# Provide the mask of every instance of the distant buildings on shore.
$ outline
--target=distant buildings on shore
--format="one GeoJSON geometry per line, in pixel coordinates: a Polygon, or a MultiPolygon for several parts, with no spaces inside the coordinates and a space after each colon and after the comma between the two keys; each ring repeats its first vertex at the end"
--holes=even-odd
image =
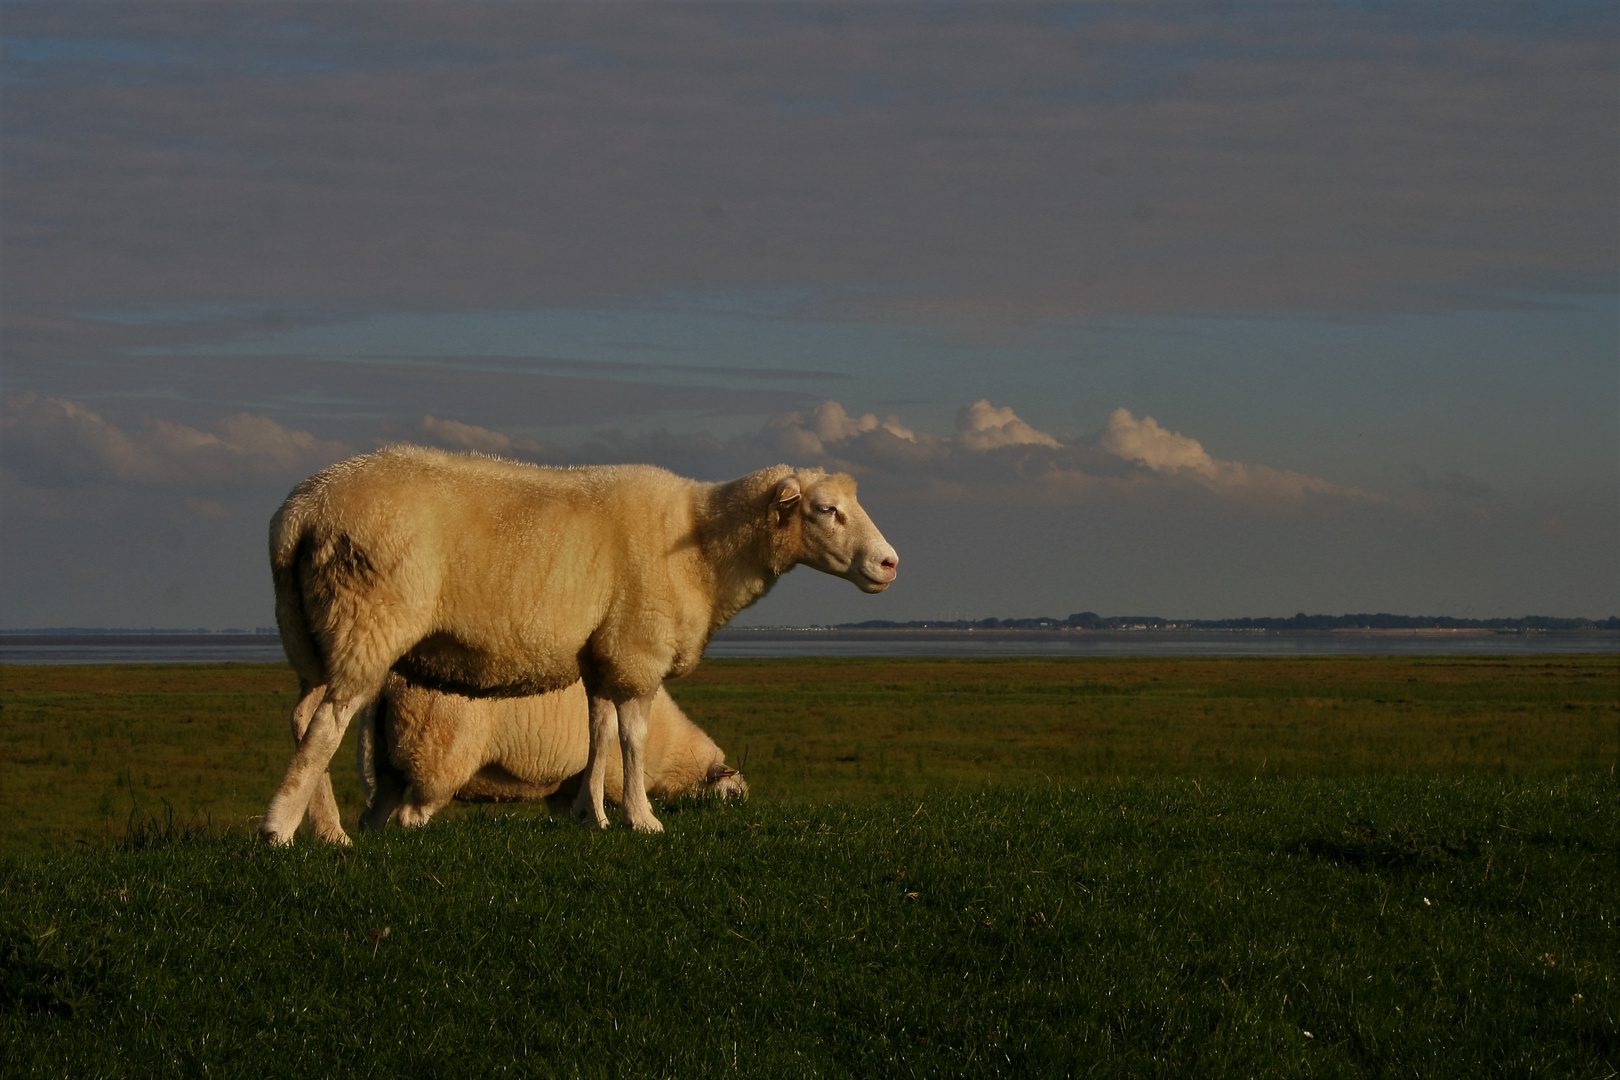
{"type": "Polygon", "coordinates": [[[1620,631],[1620,616],[1601,619],[1525,616],[1518,618],[1467,619],[1444,616],[1410,616],[1387,614],[1306,615],[1302,612],[1290,617],[1252,617],[1225,619],[1170,619],[1154,616],[1100,616],[1092,612],[1082,612],[1060,619],[1046,617],[967,620],[927,620],[902,622],[878,620],[839,624],[828,629],[1038,630],[1179,631],[1481,631],[1485,632],[1620,631]]]}

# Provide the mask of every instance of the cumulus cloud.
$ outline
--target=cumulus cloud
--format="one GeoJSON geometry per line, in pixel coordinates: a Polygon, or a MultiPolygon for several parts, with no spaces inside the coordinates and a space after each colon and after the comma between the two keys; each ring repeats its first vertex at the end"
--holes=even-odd
{"type": "Polygon", "coordinates": [[[961,409],[958,416],[958,436],[964,446],[971,450],[980,451],[1015,445],[1039,445],[1057,449],[1062,446],[1055,438],[1036,429],[1015,415],[1011,407],[996,408],[985,398],[961,409]]]}
{"type": "Polygon", "coordinates": [[[1379,497],[1303,473],[1214,458],[1197,439],[1163,427],[1150,416],[1136,417],[1126,408],[1115,409],[1097,435],[1062,441],[1021,419],[1012,408],[981,399],[960,409],[955,433],[938,435],[912,430],[894,416],[880,423],[874,414],[853,415],[838,401],[773,418],[760,435],[769,448],[794,459],[819,463],[880,481],[894,480],[943,498],[967,496],[1056,503],[1087,499],[1100,493],[1192,487],[1251,502],[1285,503],[1313,495],[1363,499],[1379,497]]]}
{"type": "Polygon", "coordinates": [[[1157,471],[1188,469],[1212,478],[1218,471],[1215,463],[1197,440],[1163,428],[1151,417],[1135,418],[1126,408],[1119,408],[1110,414],[1099,437],[1099,445],[1108,452],[1124,459],[1141,463],[1157,471]]]}
{"type": "Polygon", "coordinates": [[[423,417],[419,426],[430,439],[463,449],[489,453],[502,453],[510,450],[511,442],[509,437],[497,431],[448,419],[439,419],[430,414],[423,417]]]}
{"type": "Polygon", "coordinates": [[[45,483],[120,482],[150,485],[213,484],[288,477],[303,474],[354,453],[343,443],[321,440],[306,431],[287,428],[268,418],[244,413],[220,419],[210,431],[162,420],[150,419],[137,431],[126,431],[79,402],[25,393],[6,397],[0,412],[0,437],[5,443],[7,465],[32,481],[45,483]]]}
{"type": "Polygon", "coordinates": [[[530,439],[520,437],[515,439],[498,431],[454,420],[436,418],[430,414],[422,417],[419,427],[428,442],[453,449],[468,450],[495,455],[503,455],[515,452],[536,453],[542,450],[539,444],[530,439]]]}
{"type": "MultiPolygon", "coordinates": [[[[1371,500],[1381,497],[1302,473],[1216,458],[1195,438],[1116,408],[1097,435],[1060,440],[1022,420],[1013,408],[982,399],[960,409],[955,432],[940,435],[910,428],[894,415],[854,414],[837,400],[776,416],[756,432],[721,440],[709,434],[621,436],[605,432],[571,451],[466,422],[426,415],[409,427],[409,437],[454,449],[531,458],[556,464],[616,461],[654,461],[690,475],[720,478],[758,467],[769,459],[820,465],[935,501],[969,497],[1000,502],[1056,504],[1084,501],[1104,494],[1197,489],[1230,499],[1284,506],[1312,495],[1371,500]]],[[[225,484],[267,479],[296,479],[355,451],[249,413],[225,417],[204,429],[155,419],[128,431],[73,400],[23,394],[6,398],[0,421],[8,468],[32,484],[119,482],[146,485],[225,484]]],[[[191,513],[217,515],[214,505],[198,501],[191,513]]]]}
{"type": "Polygon", "coordinates": [[[896,439],[913,443],[917,442],[916,433],[904,426],[893,413],[880,422],[873,412],[853,418],[840,402],[828,400],[812,409],[779,415],[768,422],[766,430],[775,433],[775,444],[785,453],[809,456],[826,454],[828,447],[847,443],[869,433],[882,432],[896,439]]]}
{"type": "Polygon", "coordinates": [[[1129,410],[1121,407],[1110,414],[1098,439],[1098,446],[1117,457],[1144,466],[1161,476],[1189,478],[1223,494],[1263,497],[1299,498],[1307,494],[1324,494],[1364,499],[1377,497],[1359,489],[1334,484],[1324,479],[1290,471],[1212,458],[1198,440],[1164,428],[1151,417],[1136,418],[1129,410]]]}

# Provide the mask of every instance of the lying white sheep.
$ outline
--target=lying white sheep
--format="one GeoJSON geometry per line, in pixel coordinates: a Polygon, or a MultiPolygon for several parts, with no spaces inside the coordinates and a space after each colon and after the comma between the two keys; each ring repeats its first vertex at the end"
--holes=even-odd
{"type": "MultiPolygon", "coordinates": [[[[374,708],[362,770],[368,806],[360,821],[364,828],[382,828],[396,812],[401,825],[423,825],[452,799],[525,800],[576,794],[589,756],[589,700],[581,682],[556,692],[515,698],[471,698],[415,686],[396,674],[389,676],[374,708]]],[[[671,799],[692,795],[747,797],[748,786],[738,771],[726,765],[724,752],[685,714],[662,687],[654,695],[648,715],[644,770],[648,795],[671,799]]],[[[611,742],[606,755],[605,797],[619,802],[622,797],[622,755],[611,742]]]]}
{"type": "Polygon", "coordinates": [[[692,670],[714,630],[769,591],[781,574],[801,563],[850,580],[865,592],[881,592],[895,579],[898,557],[860,507],[851,477],[779,465],[721,484],[698,483],[650,466],[550,468],[414,447],[394,447],[336,464],[298,485],[271,521],[270,550],[282,643],[304,689],[292,717],[297,749],[260,827],[271,842],[289,843],[312,798],[318,799],[317,830],[328,839],[345,841],[330,794],[328,764],[353,714],[376,698],[391,668],[418,684],[473,696],[521,696],[560,690],[582,679],[590,701],[590,751],[574,813],[603,827],[606,747],[617,733],[625,765],[624,816],[639,831],[662,831],[646,796],[644,751],[648,707],[664,680],[692,670]]]}

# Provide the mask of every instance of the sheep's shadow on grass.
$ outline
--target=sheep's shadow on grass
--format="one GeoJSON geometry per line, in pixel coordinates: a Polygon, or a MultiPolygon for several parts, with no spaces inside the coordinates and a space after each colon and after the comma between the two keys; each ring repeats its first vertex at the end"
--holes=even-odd
{"type": "Polygon", "coordinates": [[[1398,827],[1384,830],[1363,819],[1351,819],[1336,837],[1312,837],[1299,842],[1298,849],[1301,853],[1332,862],[1368,870],[1426,869],[1453,863],[1478,854],[1478,844],[1464,835],[1457,838],[1437,837],[1420,830],[1398,827]]]}
{"type": "MultiPolygon", "coordinates": [[[[535,800],[483,799],[466,800],[460,814],[435,819],[420,830],[403,830],[393,822],[382,833],[418,832],[433,836],[443,826],[453,822],[464,827],[540,830],[551,832],[588,834],[597,830],[573,817],[573,795],[564,795],[535,800]]],[[[701,820],[741,810],[749,804],[747,800],[708,794],[700,794],[673,799],[651,798],[651,804],[660,820],[677,819],[701,820]]],[[[610,801],[605,808],[610,824],[608,832],[628,832],[621,808],[610,801]]]]}

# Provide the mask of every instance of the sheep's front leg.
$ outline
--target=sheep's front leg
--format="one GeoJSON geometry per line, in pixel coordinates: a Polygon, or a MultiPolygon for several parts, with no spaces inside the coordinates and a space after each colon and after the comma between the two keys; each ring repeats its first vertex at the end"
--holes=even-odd
{"type": "MultiPolygon", "coordinates": [[[[398,820],[401,827],[416,828],[427,824],[434,815],[451,801],[459,787],[467,778],[453,769],[448,775],[429,766],[421,769],[415,775],[410,798],[403,801],[398,810],[398,820]]],[[[402,792],[405,785],[405,779],[401,774],[399,782],[402,792]]]]}
{"type": "Polygon", "coordinates": [[[590,699],[588,758],[573,809],[575,820],[594,824],[597,828],[606,829],[608,825],[604,802],[608,752],[618,728],[618,716],[614,702],[609,698],[592,695],[590,699]]]}
{"type": "MultiPolygon", "coordinates": [[[[283,781],[270,803],[260,827],[260,834],[276,845],[289,845],[299,824],[323,780],[326,786],[320,790],[330,791],[329,765],[352,715],[367,701],[363,698],[355,698],[338,705],[325,696],[315,711],[293,757],[283,781]]],[[[335,812],[335,801],[330,808],[335,812]]]]}
{"type": "Polygon", "coordinates": [[[648,728],[648,717],[654,695],[650,693],[642,696],[623,699],[617,702],[618,731],[623,761],[623,788],[622,807],[627,823],[638,832],[662,833],[664,828],[653,812],[645,787],[645,746],[648,728]]]}
{"type": "Polygon", "coordinates": [[[429,801],[418,798],[414,798],[399,807],[399,823],[404,828],[418,828],[428,823],[432,815],[449,802],[448,798],[429,801]]]}
{"type": "Polygon", "coordinates": [[[361,830],[382,830],[405,801],[408,780],[389,760],[381,718],[382,707],[380,701],[361,712],[357,740],[358,766],[366,797],[366,805],[359,822],[361,830]]]}

